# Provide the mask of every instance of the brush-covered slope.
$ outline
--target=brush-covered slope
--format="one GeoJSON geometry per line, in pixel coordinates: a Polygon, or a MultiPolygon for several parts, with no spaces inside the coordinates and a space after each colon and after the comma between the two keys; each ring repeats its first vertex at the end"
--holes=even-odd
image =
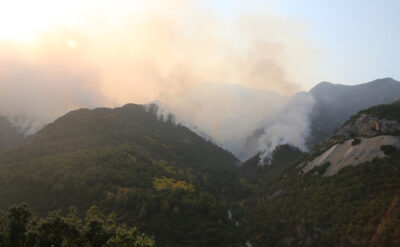
{"type": "Polygon", "coordinates": [[[351,116],[355,114],[359,111],[375,105],[392,103],[400,98],[400,82],[396,81],[391,78],[385,78],[366,83],[357,85],[347,85],[335,84],[327,82],[322,82],[309,91],[315,97],[315,102],[311,117],[312,123],[312,134],[309,139],[309,145],[323,142],[324,138],[328,137],[338,128],[351,116]]]}
{"type": "Polygon", "coordinates": [[[23,140],[23,136],[22,134],[18,132],[17,128],[10,123],[6,118],[2,117],[0,117],[0,153],[2,153],[11,149],[19,144],[23,140]]]}
{"type": "Polygon", "coordinates": [[[175,125],[170,121],[159,121],[151,108],[146,111],[145,106],[130,104],[121,108],[111,109],[101,108],[92,110],[84,109],[71,112],[45,127],[35,135],[26,140],[24,144],[0,157],[0,206],[4,209],[14,203],[25,202],[43,214],[49,210],[76,206],[81,213],[92,205],[96,205],[107,213],[114,211],[121,221],[138,226],[140,230],[155,237],[157,246],[239,246],[244,242],[238,233],[238,229],[228,218],[226,214],[228,201],[239,193],[236,189],[240,187],[235,171],[238,160],[231,154],[198,136],[185,127],[175,125]]]}
{"type": "MultiPolygon", "coordinates": [[[[371,135],[372,128],[363,128],[358,121],[359,117],[367,115],[371,119],[378,119],[381,123],[400,120],[400,103],[395,103],[388,105],[380,105],[361,112],[353,117],[336,133],[322,150],[304,157],[302,161],[285,165],[286,169],[279,170],[271,176],[267,174],[264,179],[249,181],[253,190],[252,196],[243,203],[245,210],[243,223],[252,235],[252,245],[258,246],[400,246],[400,152],[395,146],[391,145],[376,146],[372,153],[379,154],[383,152],[383,156],[378,155],[374,158],[352,165],[343,166],[334,173],[325,175],[332,165],[329,161],[304,171],[307,162],[311,162],[322,155],[334,145],[343,145],[350,140],[355,146],[362,145],[363,141],[370,140],[384,136],[398,137],[396,131],[384,133],[380,127],[371,135]],[[366,130],[359,132],[350,132],[351,136],[344,135],[343,128],[348,128],[348,123],[352,126],[351,130],[366,130]],[[343,133],[339,138],[338,133],[343,133]]],[[[355,152],[354,162],[371,153],[367,152],[355,152]]],[[[348,149],[341,155],[344,160],[347,151],[352,149],[348,149]]]]}

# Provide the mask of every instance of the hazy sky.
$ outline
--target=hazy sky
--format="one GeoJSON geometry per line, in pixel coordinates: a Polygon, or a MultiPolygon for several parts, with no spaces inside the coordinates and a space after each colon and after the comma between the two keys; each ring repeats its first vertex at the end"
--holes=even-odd
{"type": "MultiPolygon", "coordinates": [[[[68,1],[62,0],[15,0],[13,1],[0,1],[0,41],[10,39],[19,41],[31,39],[39,33],[54,31],[54,26],[61,26],[65,28],[89,26],[97,21],[97,25],[117,23],[125,16],[135,13],[141,14],[146,5],[154,5],[152,9],[157,9],[156,5],[175,15],[182,15],[192,3],[202,7],[203,17],[205,12],[226,26],[238,25],[243,16],[253,16],[264,19],[273,19],[276,23],[272,25],[275,29],[282,25],[282,30],[286,30],[280,39],[290,39],[290,33],[296,32],[301,33],[301,38],[308,47],[303,48],[308,55],[307,68],[302,68],[297,71],[290,67],[286,75],[288,79],[302,85],[302,89],[308,89],[320,81],[329,81],[346,84],[363,83],[377,78],[386,77],[400,78],[400,71],[397,66],[400,55],[400,18],[399,14],[400,6],[400,1],[392,0],[354,0],[350,1],[342,0],[330,1],[306,0],[302,1],[284,0],[221,0],[187,1],[172,0],[164,1],[121,0],[117,1],[101,0],[72,0],[68,1]],[[99,22],[103,15],[109,18],[103,23],[99,22]]],[[[240,38],[231,35],[231,43],[240,42],[240,38]]],[[[193,21],[193,32],[201,32],[193,21]]],[[[268,26],[264,29],[260,28],[257,32],[264,32],[268,35],[268,26]]],[[[73,46],[76,42],[72,37],[68,45],[73,46]]],[[[298,60],[298,54],[293,54],[291,60],[298,60]]],[[[178,21],[182,21],[187,17],[182,17],[178,21]]],[[[298,40],[299,34],[293,34],[298,40]]],[[[242,83],[239,81],[231,81],[235,83],[242,83]]],[[[273,34],[275,41],[277,35],[273,34]]]]}
{"type": "Polygon", "coordinates": [[[328,81],[346,84],[357,84],[384,77],[392,77],[399,80],[400,76],[399,62],[400,54],[400,0],[304,0],[300,1],[286,0],[253,1],[249,4],[245,1],[223,0],[217,1],[209,0],[208,4],[214,5],[225,18],[233,18],[243,11],[251,12],[259,8],[274,9],[274,14],[293,18],[305,24],[310,39],[320,55],[320,61],[313,65],[314,73],[308,75],[309,82],[303,82],[311,86],[320,81],[328,81]]]}

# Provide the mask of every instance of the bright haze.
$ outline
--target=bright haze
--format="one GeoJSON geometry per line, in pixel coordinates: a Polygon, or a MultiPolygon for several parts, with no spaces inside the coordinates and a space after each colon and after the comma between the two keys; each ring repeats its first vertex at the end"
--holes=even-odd
{"type": "MultiPolygon", "coordinates": [[[[309,131],[308,115],[313,104],[313,98],[305,93],[292,98],[295,94],[308,89],[321,80],[341,79],[345,82],[364,82],[365,77],[347,76],[353,67],[355,75],[372,65],[360,58],[366,66],[345,64],[350,56],[334,57],[336,47],[348,49],[345,38],[336,46],[329,46],[335,42],[334,34],[327,34],[317,23],[318,16],[310,15],[306,10],[307,3],[295,9],[289,7],[289,1],[211,1],[155,0],[138,1],[132,0],[73,0],[65,1],[43,0],[3,1],[0,5],[0,114],[6,117],[30,134],[67,112],[82,107],[91,108],[101,106],[114,107],[129,103],[144,104],[158,100],[162,110],[174,113],[179,122],[208,137],[233,152],[242,159],[248,158],[254,151],[264,151],[266,157],[276,145],[288,143],[305,150],[304,139],[309,131]],[[259,128],[266,128],[255,149],[246,150],[246,140],[259,128]],[[329,79],[342,66],[348,69],[329,79]],[[325,51],[327,46],[334,47],[325,51]]],[[[393,71],[379,70],[368,79],[381,76],[399,76],[393,71]]],[[[370,49],[370,59],[375,53],[380,39],[374,36],[370,49]]],[[[333,9],[339,13],[346,5],[339,1],[333,9]]],[[[390,40],[398,40],[399,36],[395,30],[390,40]]],[[[381,21],[372,30],[380,30],[379,26],[388,24],[381,21]]],[[[337,35],[357,35],[357,31],[337,35]]],[[[344,13],[343,18],[355,17],[344,13]]],[[[369,11],[372,4],[365,4],[369,11]]],[[[362,29],[362,35],[370,35],[362,29]]],[[[388,38],[382,35],[381,42],[388,38]]],[[[328,13],[327,18],[335,18],[328,13]]]]}

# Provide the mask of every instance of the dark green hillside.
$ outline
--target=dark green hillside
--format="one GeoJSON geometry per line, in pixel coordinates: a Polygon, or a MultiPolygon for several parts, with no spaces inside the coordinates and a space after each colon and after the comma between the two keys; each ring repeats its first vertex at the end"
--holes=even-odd
{"type": "Polygon", "coordinates": [[[271,165],[259,165],[260,158],[258,154],[254,156],[250,159],[242,164],[240,168],[240,173],[242,178],[251,183],[256,184],[262,183],[264,181],[274,177],[289,168],[291,168],[291,164],[296,163],[306,155],[298,149],[286,144],[284,145],[278,146],[272,155],[271,165]]]}
{"type": "Polygon", "coordinates": [[[245,217],[247,230],[253,234],[255,246],[359,246],[396,246],[400,244],[400,233],[399,229],[400,221],[400,205],[398,200],[400,188],[400,168],[399,163],[400,153],[396,153],[393,157],[381,160],[377,160],[354,167],[345,168],[336,175],[329,177],[322,177],[319,169],[304,175],[299,175],[301,169],[295,167],[260,185],[256,196],[246,202],[247,213],[245,217]]]}
{"type": "Polygon", "coordinates": [[[240,246],[244,241],[238,233],[238,228],[227,218],[227,207],[240,192],[241,186],[236,175],[236,165],[238,161],[233,155],[203,139],[184,127],[176,125],[169,121],[159,121],[151,110],[147,112],[143,106],[130,104],[121,108],[111,109],[101,108],[92,110],[82,109],[69,113],[44,128],[38,133],[27,140],[22,146],[3,155],[0,159],[0,206],[4,209],[15,203],[26,202],[44,216],[47,211],[57,209],[67,209],[72,205],[76,206],[81,214],[92,205],[96,205],[107,214],[114,210],[120,221],[136,226],[144,233],[154,236],[157,246],[240,246]]]}
{"type": "MultiPolygon", "coordinates": [[[[254,183],[252,195],[243,203],[245,211],[243,223],[246,229],[252,236],[252,246],[400,246],[400,153],[394,146],[382,146],[381,149],[389,156],[381,159],[377,159],[355,166],[348,166],[332,176],[321,176],[330,163],[316,168],[307,173],[303,173],[301,162],[285,162],[285,169],[275,168],[257,168],[260,169],[270,169],[269,173],[258,172],[258,178],[244,176],[249,183],[254,183]]],[[[373,107],[360,113],[370,114],[376,117],[392,120],[400,119],[399,103],[387,104],[373,107]]],[[[311,156],[302,158],[304,160],[310,160],[311,156]]]]}
{"type": "MultiPolygon", "coordinates": [[[[128,104],[121,108],[112,109],[104,108],[98,108],[93,110],[83,109],[71,112],[60,118],[40,131],[28,140],[26,144],[15,153],[19,154],[39,156],[72,151],[84,148],[89,148],[98,146],[127,144],[132,145],[135,149],[140,150],[149,154],[155,159],[172,159],[184,167],[186,162],[190,161],[189,167],[207,171],[210,166],[222,168],[230,168],[239,162],[234,156],[200,137],[185,127],[176,125],[170,121],[158,121],[152,109],[146,111],[143,105],[128,104]],[[205,157],[204,153],[208,153],[205,157]]],[[[23,158],[14,156],[13,159],[23,158]]]]}
{"type": "Polygon", "coordinates": [[[11,149],[18,145],[18,144],[22,142],[23,138],[22,134],[18,132],[17,128],[10,123],[6,118],[0,116],[0,153],[2,153],[11,149]]]}

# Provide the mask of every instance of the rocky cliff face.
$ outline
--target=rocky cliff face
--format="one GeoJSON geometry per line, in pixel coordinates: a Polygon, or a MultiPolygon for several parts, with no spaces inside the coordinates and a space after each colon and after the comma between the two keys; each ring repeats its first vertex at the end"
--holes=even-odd
{"type": "Polygon", "coordinates": [[[379,118],[369,115],[365,114],[361,114],[355,121],[351,121],[344,126],[336,132],[333,138],[338,137],[343,137],[347,139],[358,136],[368,137],[372,137],[381,134],[392,134],[400,130],[400,123],[394,120],[379,119],[379,118]]]}
{"type": "Polygon", "coordinates": [[[327,148],[318,156],[312,160],[304,164],[303,172],[307,173],[316,167],[324,165],[328,163],[327,167],[323,174],[325,176],[330,176],[335,174],[344,167],[351,165],[358,165],[364,162],[370,161],[376,158],[384,158],[386,155],[381,147],[388,146],[400,149],[400,137],[396,136],[400,131],[400,125],[399,121],[382,119],[368,114],[359,114],[354,120],[350,120],[331,137],[326,145],[327,148]]]}
{"type": "Polygon", "coordinates": [[[303,172],[307,173],[316,167],[324,165],[330,162],[323,174],[325,176],[329,176],[334,175],[343,168],[350,165],[355,166],[365,162],[371,161],[376,158],[383,158],[387,156],[381,148],[383,146],[390,146],[400,149],[400,137],[396,136],[383,135],[370,138],[351,139],[341,144],[336,144],[311,161],[307,163],[303,169],[303,172]]]}

